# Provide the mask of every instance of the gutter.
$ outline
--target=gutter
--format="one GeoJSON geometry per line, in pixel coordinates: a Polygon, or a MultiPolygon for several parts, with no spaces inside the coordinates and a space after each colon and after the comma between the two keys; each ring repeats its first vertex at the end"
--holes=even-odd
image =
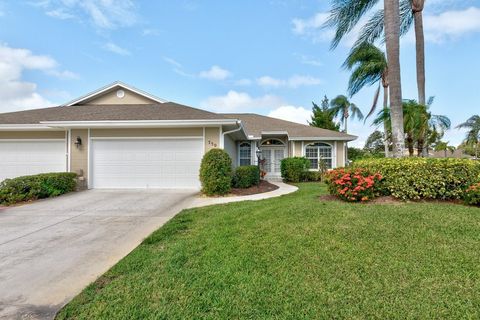
{"type": "Polygon", "coordinates": [[[205,119],[203,120],[141,120],[113,121],[109,120],[101,121],[44,121],[39,123],[43,125],[54,128],[126,128],[158,127],[182,127],[201,126],[206,127],[210,126],[227,125],[237,124],[237,120],[231,119],[205,119]]]}
{"type": "Polygon", "coordinates": [[[225,135],[241,131],[243,131],[244,135],[244,136],[248,138],[248,137],[245,132],[243,125],[243,123],[239,120],[235,120],[237,125],[239,125],[239,127],[235,129],[229,131],[223,132],[222,133],[221,139],[220,144],[221,142],[221,147],[224,148],[224,145],[225,135]]]}

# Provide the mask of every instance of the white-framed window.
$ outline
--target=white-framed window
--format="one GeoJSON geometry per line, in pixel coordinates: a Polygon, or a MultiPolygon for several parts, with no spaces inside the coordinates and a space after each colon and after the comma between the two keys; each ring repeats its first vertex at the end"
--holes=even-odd
{"type": "Polygon", "coordinates": [[[309,144],[305,147],[305,156],[310,162],[310,169],[319,170],[322,160],[328,170],[333,168],[333,149],[331,145],[324,143],[313,143],[309,144]]]}
{"type": "Polygon", "coordinates": [[[242,166],[251,165],[251,143],[249,142],[241,142],[239,146],[239,165],[242,166]]]}
{"type": "Polygon", "coordinates": [[[262,140],[261,146],[284,146],[285,144],[284,142],[278,139],[268,139],[263,141],[262,140]]]}

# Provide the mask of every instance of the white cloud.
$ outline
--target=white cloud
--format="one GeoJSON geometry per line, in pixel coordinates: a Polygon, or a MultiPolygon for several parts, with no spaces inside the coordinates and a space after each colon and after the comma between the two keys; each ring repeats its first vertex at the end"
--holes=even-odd
{"type": "Polygon", "coordinates": [[[436,42],[442,42],[449,39],[455,39],[470,33],[480,32],[480,8],[471,7],[464,10],[456,10],[448,11],[435,15],[428,15],[424,16],[425,34],[427,41],[436,42]]]}
{"type": "Polygon", "coordinates": [[[293,33],[300,35],[305,35],[322,28],[322,27],[327,20],[329,16],[329,12],[319,12],[312,17],[305,19],[296,18],[292,20],[293,28],[293,33]]]}
{"type": "Polygon", "coordinates": [[[302,107],[298,107],[288,105],[284,106],[281,106],[271,111],[267,116],[280,119],[299,123],[304,124],[308,124],[308,122],[311,118],[311,110],[306,109],[302,107]]]}
{"type": "Polygon", "coordinates": [[[319,67],[323,65],[323,63],[319,60],[309,56],[300,54],[295,54],[295,56],[297,56],[300,61],[300,63],[307,65],[316,66],[314,67],[319,67]]]}
{"type": "Polygon", "coordinates": [[[36,55],[26,49],[12,48],[4,44],[0,44],[0,101],[2,102],[0,106],[0,112],[5,112],[17,110],[45,107],[52,106],[51,102],[40,94],[35,83],[29,82],[22,79],[22,73],[26,70],[38,70],[49,74],[58,72],[58,64],[55,60],[48,56],[36,55]]]}
{"type": "Polygon", "coordinates": [[[112,52],[116,54],[126,56],[132,54],[128,50],[121,47],[111,42],[107,42],[109,43],[104,44],[103,48],[108,51],[112,52]]]}
{"type": "Polygon", "coordinates": [[[264,87],[268,87],[277,88],[282,87],[297,88],[303,86],[307,86],[318,85],[322,83],[321,79],[310,76],[295,75],[287,79],[282,79],[274,78],[270,76],[264,76],[257,79],[257,84],[264,87]]]}
{"type": "Polygon", "coordinates": [[[183,65],[177,61],[172,58],[164,56],[163,59],[164,61],[177,68],[183,68],[183,65]]]}
{"type": "Polygon", "coordinates": [[[119,27],[125,27],[130,26],[136,23],[138,19],[136,13],[136,8],[134,2],[130,0],[50,0],[35,3],[36,6],[41,7],[46,10],[46,14],[52,17],[60,19],[70,19],[75,17],[81,19],[86,18],[97,27],[101,29],[115,29],[119,27]]]}
{"type": "Polygon", "coordinates": [[[216,65],[214,65],[208,70],[200,72],[198,76],[201,78],[212,80],[224,80],[229,77],[231,76],[231,72],[216,65]]]}
{"type": "Polygon", "coordinates": [[[240,79],[235,81],[235,85],[240,86],[250,86],[252,84],[252,80],[251,80],[247,78],[242,78],[244,79],[240,79]]]}
{"type": "Polygon", "coordinates": [[[272,95],[266,95],[258,97],[253,97],[246,93],[230,90],[225,96],[212,96],[200,103],[200,107],[219,112],[238,112],[257,111],[262,108],[274,108],[286,104],[280,97],[272,95]]]}

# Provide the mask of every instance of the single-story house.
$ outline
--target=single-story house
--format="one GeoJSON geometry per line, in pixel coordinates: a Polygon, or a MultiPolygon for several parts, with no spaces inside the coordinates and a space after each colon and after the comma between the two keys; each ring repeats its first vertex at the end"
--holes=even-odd
{"type": "Polygon", "coordinates": [[[280,174],[280,159],[293,156],[304,156],[311,160],[311,169],[317,169],[321,158],[332,168],[344,166],[346,142],[354,140],[355,136],[255,114],[222,114],[210,112],[167,101],[123,83],[115,82],[76,99],[61,106],[0,114],[0,181],[13,177],[40,173],[69,171],[78,173],[86,188],[199,188],[199,168],[203,154],[213,148],[222,148],[231,156],[234,166],[256,164],[256,149],[260,148],[268,178],[278,178],[280,174]]]}

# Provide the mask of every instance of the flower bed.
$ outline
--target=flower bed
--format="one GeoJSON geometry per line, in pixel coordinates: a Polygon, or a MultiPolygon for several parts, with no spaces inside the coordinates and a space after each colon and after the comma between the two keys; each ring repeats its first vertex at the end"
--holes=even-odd
{"type": "Polygon", "coordinates": [[[480,183],[476,183],[468,188],[467,189],[465,193],[464,200],[466,204],[480,206],[480,183]]]}
{"type": "Polygon", "coordinates": [[[327,173],[326,180],[330,193],[338,197],[343,200],[351,202],[363,202],[373,199],[381,194],[381,183],[383,178],[380,174],[371,172],[363,168],[349,169],[342,168],[340,169],[333,170],[327,173]]]}

